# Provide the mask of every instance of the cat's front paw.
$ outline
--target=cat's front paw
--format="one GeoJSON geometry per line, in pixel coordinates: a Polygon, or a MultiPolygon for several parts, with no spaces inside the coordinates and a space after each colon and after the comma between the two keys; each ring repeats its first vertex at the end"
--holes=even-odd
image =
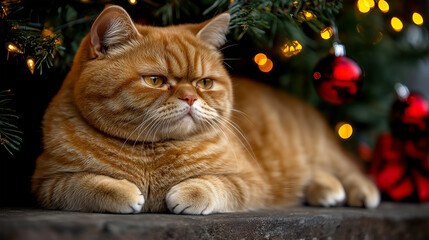
{"type": "Polygon", "coordinates": [[[106,202],[106,209],[108,212],[119,213],[138,213],[142,210],[144,203],[144,196],[136,185],[126,180],[115,180],[117,184],[111,185],[112,189],[111,196],[107,197],[106,202]]]}
{"type": "Polygon", "coordinates": [[[342,205],[345,201],[346,195],[345,191],[342,185],[338,179],[332,175],[325,172],[319,172],[316,176],[311,182],[307,188],[306,192],[306,196],[307,202],[311,205],[317,206],[330,207],[342,205]]]}
{"type": "Polygon", "coordinates": [[[352,187],[346,188],[347,194],[347,202],[349,206],[358,207],[374,208],[378,206],[380,202],[380,195],[378,190],[374,183],[367,179],[359,181],[359,184],[353,185],[352,187]]]}
{"type": "Polygon", "coordinates": [[[216,196],[197,180],[195,179],[191,179],[186,181],[172,187],[169,191],[166,196],[166,202],[168,209],[172,212],[176,214],[190,214],[205,215],[213,213],[215,206],[215,200],[216,196]]]}

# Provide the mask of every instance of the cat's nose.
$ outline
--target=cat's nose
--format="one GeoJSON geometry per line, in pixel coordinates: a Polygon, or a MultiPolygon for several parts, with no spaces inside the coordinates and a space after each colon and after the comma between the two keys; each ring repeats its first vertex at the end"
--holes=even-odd
{"type": "Polygon", "coordinates": [[[179,97],[179,99],[184,101],[188,103],[191,107],[193,104],[197,99],[197,97],[196,96],[191,94],[186,94],[188,95],[185,95],[181,97],[179,97]]]}

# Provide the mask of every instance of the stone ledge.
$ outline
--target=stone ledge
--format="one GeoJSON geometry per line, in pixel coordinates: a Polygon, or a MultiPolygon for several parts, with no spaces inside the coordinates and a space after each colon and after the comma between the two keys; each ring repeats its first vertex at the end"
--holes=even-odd
{"type": "Polygon", "coordinates": [[[125,215],[84,213],[24,208],[16,208],[0,209],[0,239],[12,240],[17,239],[47,240],[52,239],[77,239],[82,240],[91,239],[311,239],[412,239],[429,239],[429,204],[407,204],[383,203],[379,208],[372,210],[353,208],[321,208],[300,206],[275,210],[268,210],[245,213],[216,214],[207,216],[199,216],[164,214],[147,214],[125,215]]]}

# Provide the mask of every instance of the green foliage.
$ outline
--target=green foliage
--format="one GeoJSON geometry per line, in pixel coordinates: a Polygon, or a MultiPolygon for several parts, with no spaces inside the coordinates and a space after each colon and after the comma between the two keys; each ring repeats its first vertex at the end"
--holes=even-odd
{"type": "Polygon", "coordinates": [[[8,89],[4,91],[0,91],[0,146],[4,149],[12,155],[13,155],[13,151],[18,151],[22,143],[21,132],[17,126],[18,115],[16,115],[14,110],[8,107],[8,104],[11,100],[12,95],[8,89]]]}
{"type": "Polygon", "coordinates": [[[50,68],[54,66],[53,61],[56,52],[65,49],[61,46],[60,41],[61,35],[50,32],[50,34],[46,36],[47,30],[43,31],[43,25],[39,23],[27,22],[20,20],[11,19],[15,13],[16,14],[25,9],[19,5],[19,1],[4,1],[0,3],[0,7],[3,11],[2,21],[0,21],[0,43],[6,44],[13,43],[22,53],[11,52],[8,54],[13,54],[15,58],[25,61],[30,57],[34,59],[36,68],[39,69],[39,73],[43,74],[43,66],[50,68]]]}
{"type": "MultiPolygon", "coordinates": [[[[301,25],[304,23],[311,27],[314,31],[319,31],[332,21],[336,13],[342,8],[342,0],[336,0],[321,1],[307,0],[298,1],[290,0],[270,1],[250,0],[238,0],[232,2],[228,8],[231,14],[231,26],[234,32],[234,36],[239,40],[246,32],[263,41],[267,41],[265,32],[269,31],[275,34],[280,33],[302,41],[302,29],[301,25]],[[307,19],[303,13],[311,14],[313,17],[307,19]]],[[[225,4],[226,0],[217,0],[212,6],[221,6],[225,4]]]]}

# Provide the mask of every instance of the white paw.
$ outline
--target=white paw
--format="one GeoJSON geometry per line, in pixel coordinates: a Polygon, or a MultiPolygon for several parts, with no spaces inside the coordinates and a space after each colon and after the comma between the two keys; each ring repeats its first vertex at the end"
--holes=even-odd
{"type": "Polygon", "coordinates": [[[342,205],[345,202],[346,194],[343,188],[340,188],[335,191],[326,192],[326,194],[318,199],[320,205],[324,207],[330,207],[342,205]]]}
{"type": "Polygon", "coordinates": [[[346,197],[346,193],[344,188],[338,179],[332,175],[323,172],[319,172],[312,181],[307,188],[306,193],[307,202],[311,205],[327,207],[340,206],[345,202],[346,197]]]}
{"type": "Polygon", "coordinates": [[[141,212],[142,209],[145,201],[143,195],[139,189],[136,185],[126,180],[120,180],[122,183],[122,185],[124,192],[120,193],[122,199],[119,199],[118,207],[116,211],[113,212],[115,212],[127,214],[130,213],[137,213],[141,212]]]}
{"type": "Polygon", "coordinates": [[[348,190],[347,195],[348,200],[347,202],[349,206],[358,207],[374,208],[378,206],[380,202],[380,195],[377,188],[373,183],[368,180],[358,185],[353,187],[353,188],[348,190]]]}
{"type": "Polygon", "coordinates": [[[167,193],[166,198],[166,203],[168,208],[172,213],[179,214],[184,214],[205,215],[213,213],[215,205],[213,200],[214,196],[207,190],[195,184],[191,184],[184,182],[175,186],[167,193]]]}

